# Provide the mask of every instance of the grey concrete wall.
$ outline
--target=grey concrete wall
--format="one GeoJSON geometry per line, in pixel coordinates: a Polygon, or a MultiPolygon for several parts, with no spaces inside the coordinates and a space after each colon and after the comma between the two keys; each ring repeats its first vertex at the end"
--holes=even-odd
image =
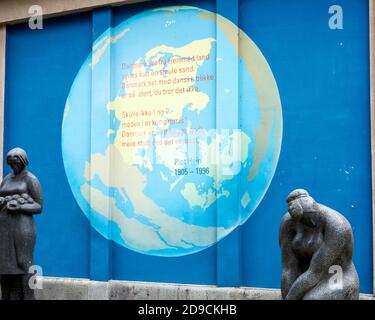
{"type": "MultiPolygon", "coordinates": [[[[39,279],[44,289],[36,290],[37,299],[42,300],[163,300],[262,300],[281,300],[281,294],[279,289],[265,289],[241,287],[239,288],[220,288],[212,286],[171,284],[119,281],[100,282],[81,279],[53,278],[44,277],[39,279]]],[[[375,300],[371,295],[361,295],[361,299],[369,300],[375,300]]]]}
{"type": "Polygon", "coordinates": [[[45,18],[50,17],[72,13],[84,11],[104,6],[115,6],[140,2],[149,1],[151,0],[74,0],[9,0],[7,1],[0,1],[0,23],[15,23],[27,20],[30,16],[29,10],[32,5],[39,5],[43,10],[43,15],[45,18]]]}

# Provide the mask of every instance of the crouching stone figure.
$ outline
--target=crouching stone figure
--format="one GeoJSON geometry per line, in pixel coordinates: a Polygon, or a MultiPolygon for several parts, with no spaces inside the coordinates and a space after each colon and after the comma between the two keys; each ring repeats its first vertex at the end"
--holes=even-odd
{"type": "Polygon", "coordinates": [[[279,231],[279,243],[282,253],[282,275],[281,286],[282,298],[286,300],[355,300],[359,298],[359,282],[357,273],[352,260],[354,240],[351,225],[343,215],[336,211],[318,203],[304,189],[297,189],[289,194],[287,199],[288,211],[282,219],[279,231]]]}

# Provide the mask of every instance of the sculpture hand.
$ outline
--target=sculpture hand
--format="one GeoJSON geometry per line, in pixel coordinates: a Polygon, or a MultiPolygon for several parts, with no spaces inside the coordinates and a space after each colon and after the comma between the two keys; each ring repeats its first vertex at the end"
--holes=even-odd
{"type": "Polygon", "coordinates": [[[13,200],[9,202],[8,202],[6,206],[6,208],[10,211],[15,211],[20,209],[21,207],[21,205],[17,202],[19,201],[13,200]]]}

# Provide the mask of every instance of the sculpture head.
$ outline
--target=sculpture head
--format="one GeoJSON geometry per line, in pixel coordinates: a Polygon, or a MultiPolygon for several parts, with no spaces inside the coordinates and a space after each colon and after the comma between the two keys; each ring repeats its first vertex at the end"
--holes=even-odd
{"type": "Polygon", "coordinates": [[[11,150],[10,150],[7,155],[7,163],[12,169],[15,175],[17,175],[23,171],[28,164],[28,158],[26,152],[26,151],[21,148],[15,148],[11,150]]]}
{"type": "Polygon", "coordinates": [[[309,194],[306,190],[302,189],[296,189],[290,193],[287,199],[288,207],[288,211],[292,218],[298,221],[301,221],[306,224],[313,226],[314,224],[310,217],[313,213],[317,212],[318,207],[316,202],[309,194]]]}

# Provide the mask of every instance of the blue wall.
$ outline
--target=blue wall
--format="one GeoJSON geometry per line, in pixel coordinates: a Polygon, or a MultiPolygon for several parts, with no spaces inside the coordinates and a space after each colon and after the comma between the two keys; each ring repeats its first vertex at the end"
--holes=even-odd
{"type": "MultiPolygon", "coordinates": [[[[91,228],[72,195],[63,167],[61,151],[61,124],[66,98],[73,80],[83,61],[91,51],[93,21],[91,12],[44,20],[44,30],[32,31],[24,24],[9,26],[7,34],[5,125],[5,152],[16,145],[27,149],[31,161],[30,170],[40,178],[46,198],[43,216],[37,217],[38,238],[35,257],[36,263],[42,266],[45,275],[102,279],[109,278],[130,280],[252,286],[257,287],[279,287],[281,269],[278,242],[278,224],[286,209],[285,199],[289,191],[298,187],[306,188],[318,201],[342,212],[352,224],[355,238],[354,260],[360,277],[362,292],[372,292],[372,248],[369,87],[368,0],[339,0],[344,10],[344,30],[332,30],[328,28],[328,11],[331,1],[302,0],[243,0],[239,2],[239,11],[224,1],[199,1],[163,1],[119,7],[112,10],[112,26],[141,11],[162,5],[193,5],[219,13],[238,24],[258,46],[270,65],[278,85],[283,109],[283,140],[278,168],[266,196],[250,219],[240,228],[215,246],[195,254],[174,258],[164,258],[139,254],[111,242],[112,265],[108,274],[100,274],[91,257],[98,253],[92,252],[107,245],[105,240],[91,228]],[[240,248],[240,255],[234,255],[230,248],[240,248]]],[[[93,29],[100,33],[100,18],[93,29]]]]}
{"type": "MultiPolygon", "coordinates": [[[[26,23],[10,27],[7,32],[7,39],[5,119],[4,153],[16,145],[26,149],[30,159],[30,170],[39,177],[44,191],[45,203],[43,215],[36,218],[38,232],[35,256],[35,262],[43,267],[44,275],[85,277],[89,277],[89,232],[90,228],[74,199],[69,186],[64,170],[61,152],[61,124],[63,108],[72,82],[82,63],[91,50],[91,44],[89,40],[82,41],[82,39],[91,39],[91,14],[88,13],[44,21],[44,29],[32,33],[26,23]]],[[[9,168],[4,166],[4,173],[9,172],[9,168]]]]}
{"type": "Polygon", "coordinates": [[[372,292],[372,235],[371,202],[369,68],[368,19],[368,1],[340,1],[344,14],[344,30],[330,30],[328,25],[330,1],[292,0],[286,5],[285,1],[242,1],[240,13],[241,26],[247,31],[268,60],[278,84],[283,108],[283,140],[278,168],[264,200],[243,228],[244,277],[244,285],[273,287],[277,283],[280,270],[280,256],[277,245],[278,223],[285,209],[285,199],[289,190],[299,187],[307,189],[318,201],[343,213],[352,224],[355,240],[354,262],[359,274],[362,291],[372,292]]]}

